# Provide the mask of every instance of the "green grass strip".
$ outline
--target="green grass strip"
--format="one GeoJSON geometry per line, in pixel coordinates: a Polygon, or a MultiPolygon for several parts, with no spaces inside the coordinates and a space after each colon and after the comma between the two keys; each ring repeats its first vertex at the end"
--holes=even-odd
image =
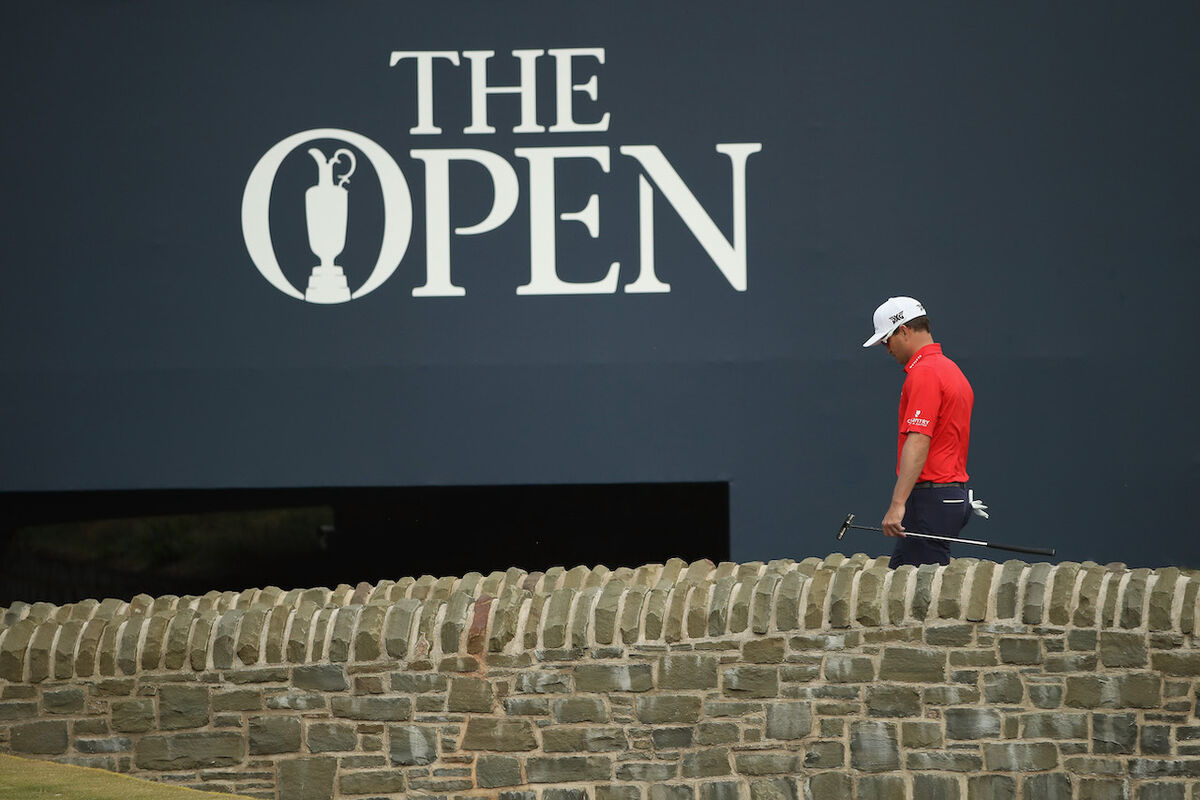
{"type": "Polygon", "coordinates": [[[219,797],[223,800],[251,800],[240,795],[200,791],[176,786],[171,786],[97,769],[15,757],[0,754],[0,800],[196,800],[219,797]]]}

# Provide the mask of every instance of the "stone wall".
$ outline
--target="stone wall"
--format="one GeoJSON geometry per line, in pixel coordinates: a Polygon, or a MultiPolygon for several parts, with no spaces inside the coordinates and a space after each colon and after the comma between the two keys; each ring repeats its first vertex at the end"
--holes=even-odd
{"type": "Polygon", "coordinates": [[[99,766],[173,783],[284,800],[375,797],[498,797],[504,800],[760,800],[863,798],[1200,800],[1200,727],[1196,709],[1200,662],[1195,636],[1200,577],[1174,569],[1128,571],[1119,565],[996,563],[959,558],[949,566],[889,571],[881,559],[834,557],[746,564],[677,561],[638,568],[523,571],[285,592],[275,588],[191,597],[140,597],[61,606],[17,604],[0,612],[0,752],[99,766]]]}

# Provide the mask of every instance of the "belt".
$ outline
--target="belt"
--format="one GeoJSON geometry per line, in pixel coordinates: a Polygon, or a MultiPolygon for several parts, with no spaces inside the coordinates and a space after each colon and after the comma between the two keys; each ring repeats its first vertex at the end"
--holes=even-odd
{"type": "Polygon", "coordinates": [[[944,488],[952,487],[959,488],[965,488],[966,486],[965,482],[941,482],[924,481],[914,484],[914,489],[921,489],[944,488]]]}

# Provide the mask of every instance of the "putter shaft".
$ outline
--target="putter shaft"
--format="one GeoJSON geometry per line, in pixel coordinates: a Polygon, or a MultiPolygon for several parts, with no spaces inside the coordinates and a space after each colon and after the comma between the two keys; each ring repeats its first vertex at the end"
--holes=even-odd
{"type": "MultiPolygon", "coordinates": [[[[904,535],[950,543],[967,544],[1008,551],[1049,556],[1054,556],[1056,552],[1054,548],[1047,548],[1019,546],[987,542],[982,540],[943,536],[915,531],[904,531],[904,535]]],[[[853,517],[851,513],[843,525],[842,531],[848,528],[878,532],[885,532],[879,527],[850,524],[853,517]]]]}

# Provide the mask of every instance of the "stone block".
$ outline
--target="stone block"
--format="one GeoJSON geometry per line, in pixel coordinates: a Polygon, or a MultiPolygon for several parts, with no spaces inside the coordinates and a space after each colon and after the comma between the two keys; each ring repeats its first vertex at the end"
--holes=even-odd
{"type": "Polygon", "coordinates": [[[556,722],[567,724],[568,723],[593,722],[603,723],[609,720],[608,712],[602,699],[591,697],[571,697],[563,699],[554,700],[551,704],[552,714],[556,722]]]}
{"type": "Polygon", "coordinates": [[[367,696],[360,697],[334,696],[331,700],[331,708],[333,716],[366,721],[401,721],[410,719],[412,715],[412,701],[408,698],[390,698],[367,696]]]}
{"type": "Polygon", "coordinates": [[[1112,778],[1107,779],[1085,778],[1077,778],[1078,792],[1078,800],[1131,800],[1132,796],[1127,780],[1112,778]]]}
{"type": "Polygon", "coordinates": [[[642,792],[641,787],[621,785],[599,785],[595,787],[595,800],[642,800],[642,792]]]}
{"type": "Polygon", "coordinates": [[[827,769],[840,768],[845,765],[845,755],[844,744],[840,741],[816,741],[809,744],[806,750],[804,761],[804,767],[811,769],[827,769]]]}
{"type": "Polygon", "coordinates": [[[944,683],[946,679],[947,652],[939,649],[893,646],[884,648],[878,679],[885,681],[927,683],[944,683]]]}
{"type": "Polygon", "coordinates": [[[898,740],[895,724],[872,721],[857,721],[852,724],[850,746],[852,767],[865,772],[881,772],[895,770],[900,767],[898,740]]]}
{"type": "Polygon", "coordinates": [[[339,692],[348,690],[349,686],[344,667],[336,663],[326,665],[314,665],[298,666],[293,669],[292,684],[295,688],[327,692],[339,692]]]}
{"type": "Polygon", "coordinates": [[[159,726],[161,730],[175,730],[204,727],[209,723],[211,716],[209,689],[205,686],[173,685],[164,685],[159,690],[159,726]]]}
{"type": "Polygon", "coordinates": [[[1099,632],[1092,629],[1073,629],[1067,633],[1067,649],[1074,651],[1096,651],[1099,641],[1099,632]]]}
{"type": "MultiPolygon", "coordinates": [[[[691,747],[693,743],[695,729],[691,727],[657,727],[651,730],[651,738],[656,750],[672,750],[691,747]]],[[[548,730],[543,730],[543,737],[544,747],[548,748],[547,740],[548,730]]]]}
{"type": "Polygon", "coordinates": [[[114,731],[124,733],[140,733],[150,731],[155,726],[155,713],[154,700],[150,697],[125,700],[113,700],[112,705],[112,727],[114,731]]]}
{"type": "Polygon", "coordinates": [[[1026,777],[1023,781],[1023,792],[1025,797],[1041,800],[1073,800],[1073,791],[1070,775],[1059,771],[1046,774],[1026,777]]]}
{"type": "Polygon", "coordinates": [[[392,691],[407,694],[417,694],[435,692],[442,692],[447,689],[449,678],[446,674],[427,672],[397,672],[391,674],[390,683],[392,691]]]}
{"type": "Polygon", "coordinates": [[[529,783],[565,783],[583,781],[606,781],[611,779],[613,766],[611,757],[590,754],[589,756],[531,757],[526,762],[527,779],[529,783]]]}
{"type": "Polygon", "coordinates": [[[692,779],[725,776],[731,774],[730,763],[730,753],[728,748],[720,747],[716,748],[706,748],[687,753],[682,756],[680,777],[692,779]]]}
{"type": "Polygon", "coordinates": [[[1023,739],[1088,739],[1088,716],[1084,714],[1047,713],[1034,713],[1023,715],[1021,733],[1023,739]]]}
{"type": "Polygon", "coordinates": [[[701,745],[712,745],[738,742],[740,738],[740,729],[736,723],[728,722],[703,722],[695,726],[695,741],[701,745]]]}
{"type": "Polygon", "coordinates": [[[403,773],[391,771],[363,771],[343,774],[339,781],[340,793],[344,795],[387,794],[404,792],[406,788],[406,781],[403,773]]]}
{"type": "MultiPolygon", "coordinates": [[[[619,692],[644,692],[653,688],[653,672],[650,664],[615,665],[589,664],[576,666],[574,672],[576,690],[580,692],[612,693],[619,692]]],[[[714,659],[712,667],[712,687],[716,686],[716,663],[714,659]]]]}
{"type": "Polygon", "coordinates": [[[531,670],[533,671],[524,671],[517,676],[516,686],[520,693],[548,694],[564,694],[572,692],[572,683],[569,674],[563,672],[531,670]]]}
{"type": "Polygon", "coordinates": [[[1186,800],[1187,785],[1180,783],[1174,782],[1172,783],[1146,783],[1138,786],[1135,800],[1186,800]]]}
{"type": "Polygon", "coordinates": [[[301,719],[289,716],[261,716],[249,718],[249,755],[261,755],[299,752],[301,744],[301,719]]]}
{"type": "Polygon", "coordinates": [[[518,697],[505,698],[504,703],[505,713],[510,716],[548,716],[550,712],[549,700],[544,697],[518,697]]]}
{"type": "Polygon", "coordinates": [[[679,784],[659,784],[650,786],[648,794],[648,800],[693,800],[694,796],[693,790],[691,786],[679,784]]]}
{"type": "Polygon", "coordinates": [[[863,656],[856,656],[844,654],[831,654],[825,657],[824,671],[825,679],[832,683],[865,683],[873,681],[875,677],[874,664],[871,658],[863,656]]]}
{"type": "Polygon", "coordinates": [[[698,800],[741,800],[741,784],[736,781],[710,781],[698,785],[698,800]]]}
{"type": "Polygon", "coordinates": [[[1007,743],[987,743],[983,744],[986,770],[1002,772],[1037,772],[1049,770],[1058,766],[1058,750],[1054,744],[1046,742],[1011,742],[1007,743]]]}
{"type": "Polygon", "coordinates": [[[80,753],[91,755],[132,752],[133,742],[129,737],[111,737],[95,739],[76,739],[74,743],[75,750],[80,753]]]}
{"type": "Polygon", "coordinates": [[[995,672],[985,674],[983,678],[985,700],[990,704],[1018,704],[1022,702],[1024,697],[1024,690],[1020,675],[1014,672],[995,672]]]}
{"type": "Polygon", "coordinates": [[[926,705],[969,705],[977,703],[980,699],[980,693],[974,686],[954,685],[928,686],[924,691],[923,700],[926,705]]]}
{"type": "MultiPolygon", "coordinates": [[[[576,726],[550,727],[542,729],[543,752],[602,752],[626,750],[628,745],[623,729],[618,727],[602,728],[576,726]]],[[[681,733],[686,733],[690,744],[691,728],[680,729],[656,729],[651,732],[657,748],[663,747],[657,743],[662,739],[669,739],[672,732],[677,738],[681,733]]]]}
{"type": "Polygon", "coordinates": [[[751,781],[749,785],[750,793],[750,800],[799,800],[796,780],[792,778],[766,778],[751,781]]]}
{"type": "Polygon", "coordinates": [[[676,763],[660,762],[625,762],[618,765],[616,773],[616,777],[618,781],[657,782],[671,780],[677,777],[678,767],[676,763]]]}
{"type": "Polygon", "coordinates": [[[19,755],[59,755],[66,752],[68,744],[68,723],[64,720],[53,720],[51,721],[36,721],[21,723],[12,726],[10,730],[10,744],[12,752],[19,755]]]}
{"type": "Polygon", "coordinates": [[[723,670],[723,690],[726,695],[734,697],[766,698],[779,696],[779,676],[778,669],[770,667],[738,665],[723,670]]]}
{"type": "Polygon", "coordinates": [[[228,670],[223,673],[223,677],[229,682],[235,684],[280,683],[287,683],[289,679],[289,671],[287,667],[279,666],[261,668],[233,670],[228,670]]]}
{"type": "Polygon", "coordinates": [[[1138,725],[1137,715],[1133,713],[1115,714],[1092,714],[1092,751],[1096,754],[1132,754],[1138,737],[1138,725]]]}
{"type": "Polygon", "coordinates": [[[912,771],[958,772],[963,773],[980,771],[983,765],[981,757],[975,753],[955,750],[944,750],[942,751],[918,751],[908,753],[906,759],[906,768],[912,771]]]}
{"type": "Polygon", "coordinates": [[[168,735],[152,735],[141,738],[135,746],[135,764],[142,769],[161,771],[174,771],[234,766],[243,762],[245,751],[245,742],[242,734],[233,732],[199,732],[168,735]]]}
{"type": "Polygon", "coordinates": [[[491,683],[486,679],[463,676],[455,676],[450,679],[449,706],[450,712],[465,712],[490,713],[493,709],[495,703],[493,690],[491,683]]]}
{"type": "Polygon", "coordinates": [[[1001,730],[1001,714],[992,708],[967,707],[965,708],[949,708],[944,711],[947,738],[954,740],[969,740],[999,738],[1001,730]]]}
{"type": "Polygon", "coordinates": [[[1136,780],[1159,778],[1200,778],[1200,758],[1158,759],[1135,758],[1128,761],[1129,776],[1136,780]]]}
{"type": "Polygon", "coordinates": [[[263,700],[261,691],[256,689],[244,689],[217,693],[211,696],[212,710],[216,712],[249,711],[257,711],[263,709],[263,700]]]}
{"type": "Polygon", "coordinates": [[[913,775],[913,796],[922,800],[959,800],[960,792],[958,780],[952,776],[923,773],[918,773],[913,775]]]}
{"type": "Polygon", "coordinates": [[[1200,652],[1156,652],[1150,657],[1153,669],[1166,675],[1192,677],[1200,676],[1200,652]]]}
{"type": "Polygon", "coordinates": [[[1139,732],[1139,752],[1144,755],[1171,755],[1171,727],[1164,725],[1144,725],[1139,732]]]}
{"type": "Polygon", "coordinates": [[[1016,796],[1016,782],[1013,777],[1001,775],[983,775],[970,777],[967,783],[967,800],[1013,800],[1016,796]]]}
{"type": "Polygon", "coordinates": [[[659,675],[658,688],[669,690],[714,689],[718,684],[718,659],[712,655],[689,654],[665,655],[659,661],[659,675]]]}
{"type": "MultiPolygon", "coordinates": [[[[410,766],[430,764],[436,760],[438,755],[437,742],[437,729],[431,726],[411,725],[391,726],[388,728],[390,744],[389,756],[392,764],[398,766],[410,766]]],[[[464,745],[464,749],[483,749],[481,748],[471,748],[464,745]]]]}
{"type": "Polygon", "coordinates": [[[921,713],[921,693],[919,689],[911,686],[891,684],[869,686],[866,692],[867,711],[870,716],[883,717],[907,717],[916,716],[921,713]]]}
{"type": "Polygon", "coordinates": [[[533,725],[530,721],[522,719],[507,719],[483,717],[469,717],[462,746],[464,750],[505,752],[528,751],[538,748],[533,725]]]}
{"type": "Polygon", "coordinates": [[[806,800],[855,800],[850,775],[836,772],[814,774],[808,778],[804,796],[806,800]]]}
{"type": "Polygon", "coordinates": [[[764,637],[751,640],[743,644],[743,661],[754,664],[783,663],[787,644],[783,638],[776,637],[768,638],[764,637]]]}
{"type": "Polygon", "coordinates": [[[964,647],[970,645],[974,638],[975,625],[956,624],[954,625],[939,625],[926,627],[924,631],[924,640],[927,645],[939,647],[964,647]]]}
{"type": "Polygon", "coordinates": [[[344,752],[356,750],[358,740],[354,726],[346,723],[313,722],[309,725],[307,735],[307,744],[309,751],[313,753],[332,752],[344,752]]]}
{"type": "Polygon", "coordinates": [[[801,773],[801,760],[799,756],[789,753],[751,752],[736,752],[734,756],[737,773],[750,776],[777,775],[794,775],[801,773]]]}
{"type": "Polygon", "coordinates": [[[906,748],[941,748],[944,742],[941,723],[926,721],[906,721],[901,724],[901,743],[906,748]]]}
{"type": "Polygon", "coordinates": [[[278,764],[278,796],[290,800],[332,800],[334,796],[334,782],[337,766],[336,759],[332,757],[314,757],[283,760],[278,764]]]}
{"type": "Polygon", "coordinates": [[[85,694],[83,689],[72,687],[57,689],[47,689],[42,696],[42,706],[45,713],[50,714],[78,714],[84,710],[85,694]]]}
{"type": "Polygon", "coordinates": [[[695,723],[699,721],[701,710],[701,698],[690,695],[656,695],[652,696],[638,696],[636,704],[637,717],[640,722],[648,724],[672,724],[695,723]]]}
{"type": "Polygon", "coordinates": [[[7,721],[27,719],[32,719],[39,716],[39,705],[35,702],[5,702],[0,704],[0,721],[7,721]]]}
{"type": "Polygon", "coordinates": [[[589,796],[586,789],[576,788],[554,788],[550,789],[545,789],[542,794],[542,800],[589,800],[589,796]]]}
{"type": "Polygon", "coordinates": [[[766,704],[766,736],[771,739],[794,740],[808,736],[812,730],[813,718],[811,704],[807,702],[774,702],[766,704]]]}
{"type": "Polygon", "coordinates": [[[907,788],[903,777],[896,775],[870,775],[859,778],[855,800],[895,800],[907,797],[907,788]]]}
{"type": "Polygon", "coordinates": [[[999,651],[1001,662],[1006,664],[1027,665],[1042,663],[1041,642],[1036,638],[1014,637],[1000,637],[999,642],[999,651]]]}
{"type": "Polygon", "coordinates": [[[1035,707],[1043,709],[1054,709],[1062,706],[1064,695],[1064,686],[1052,684],[1031,684],[1029,688],[1030,701],[1035,707]]]}
{"type": "Polygon", "coordinates": [[[492,788],[514,786],[520,785],[522,781],[520,765],[518,759],[506,756],[485,756],[478,757],[476,765],[476,781],[481,788],[492,788]]]}
{"type": "Polygon", "coordinates": [[[265,702],[266,708],[274,710],[289,710],[298,711],[323,710],[327,708],[328,700],[328,695],[324,693],[290,691],[279,694],[275,694],[268,696],[265,702]]]}
{"type": "Polygon", "coordinates": [[[1100,662],[1107,667],[1144,667],[1148,662],[1148,652],[1145,634],[1132,632],[1110,631],[1101,631],[1100,636],[1100,662]]]}

